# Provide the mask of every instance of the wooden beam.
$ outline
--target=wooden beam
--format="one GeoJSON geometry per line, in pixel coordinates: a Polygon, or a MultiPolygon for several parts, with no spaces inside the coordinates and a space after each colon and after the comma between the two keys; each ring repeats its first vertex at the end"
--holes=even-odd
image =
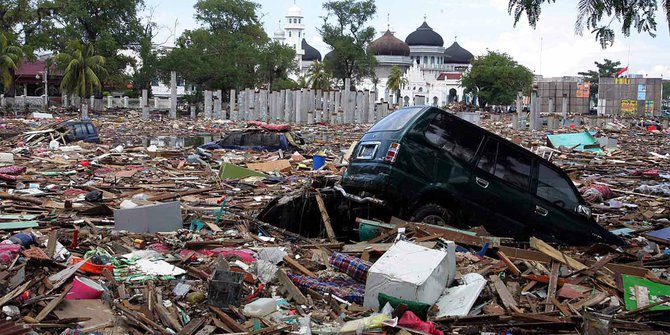
{"type": "Polygon", "coordinates": [[[220,319],[223,323],[233,331],[236,332],[244,333],[248,334],[248,332],[246,328],[235,320],[222,310],[218,307],[210,306],[210,308],[220,319]]]}
{"type": "Polygon", "coordinates": [[[283,258],[283,259],[287,264],[288,265],[295,270],[296,270],[307,276],[312,277],[318,277],[313,272],[306,268],[296,260],[287,255],[286,254],[283,258]]]}
{"type": "Polygon", "coordinates": [[[558,277],[560,268],[560,263],[556,261],[551,262],[551,273],[549,279],[545,308],[545,312],[554,312],[554,304],[552,303],[552,299],[555,299],[558,281],[558,277]]]}
{"type": "Polygon", "coordinates": [[[498,294],[504,306],[510,310],[519,313],[524,313],[518,306],[516,301],[511,294],[506,286],[502,281],[497,275],[490,275],[489,278],[498,294]]]}
{"type": "Polygon", "coordinates": [[[521,271],[518,268],[505,254],[505,253],[499,250],[497,254],[502,262],[503,261],[513,274],[517,275],[517,276],[521,275],[521,271]]]}
{"type": "Polygon", "coordinates": [[[60,304],[72,287],[72,284],[68,284],[58,296],[54,299],[49,302],[38,314],[35,318],[36,322],[38,323],[48,316],[48,314],[60,304]]]}
{"type": "Polygon", "coordinates": [[[327,211],[326,207],[319,191],[317,190],[315,197],[317,202],[322,219],[322,221],[325,227],[328,238],[331,242],[336,243],[337,239],[331,224],[331,221],[327,211]]]}
{"type": "Polygon", "coordinates": [[[543,241],[537,238],[531,237],[530,242],[530,246],[545,254],[553,259],[566,265],[573,269],[578,270],[583,270],[588,268],[587,266],[552,247],[543,241]]]}

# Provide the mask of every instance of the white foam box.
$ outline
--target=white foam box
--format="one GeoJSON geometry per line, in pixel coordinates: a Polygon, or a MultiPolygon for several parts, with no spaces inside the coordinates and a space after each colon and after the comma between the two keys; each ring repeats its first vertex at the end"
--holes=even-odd
{"type": "Polygon", "coordinates": [[[383,293],[395,297],[407,300],[433,304],[438,300],[445,289],[454,279],[456,271],[455,248],[455,242],[447,242],[447,251],[431,249],[400,240],[378,259],[369,270],[366,285],[364,300],[364,307],[369,308],[379,309],[378,294],[383,293]]]}

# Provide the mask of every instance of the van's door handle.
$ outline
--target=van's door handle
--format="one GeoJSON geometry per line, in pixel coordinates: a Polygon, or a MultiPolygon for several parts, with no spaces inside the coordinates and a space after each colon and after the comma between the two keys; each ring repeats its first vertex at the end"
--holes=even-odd
{"type": "Polygon", "coordinates": [[[476,182],[479,186],[483,188],[487,188],[489,186],[489,182],[481,178],[477,177],[476,178],[476,182]]]}
{"type": "Polygon", "coordinates": [[[547,216],[549,212],[548,210],[540,206],[536,205],[535,209],[535,213],[536,213],[542,216],[547,216]]]}

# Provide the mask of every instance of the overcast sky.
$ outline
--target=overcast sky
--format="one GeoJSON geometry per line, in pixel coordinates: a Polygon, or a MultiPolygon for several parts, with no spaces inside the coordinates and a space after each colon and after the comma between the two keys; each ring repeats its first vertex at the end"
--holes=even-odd
{"type": "MultiPolygon", "coordinates": [[[[403,39],[422,24],[425,15],[430,26],[444,38],[446,48],[457,38],[460,45],[476,55],[484,54],[487,49],[505,52],[533,71],[546,77],[574,75],[583,70],[595,68],[594,61],[601,61],[605,58],[621,61],[624,65],[628,64],[632,72],[654,77],[670,78],[670,37],[665,14],[659,12],[657,37],[653,38],[645,33],[632,33],[631,37],[626,38],[617,31],[617,37],[613,46],[603,50],[593,36],[588,31],[582,36],[575,35],[574,28],[577,0],[562,1],[544,6],[541,18],[535,31],[524,22],[513,28],[513,19],[507,12],[507,0],[376,0],[377,14],[370,24],[377,29],[379,37],[386,28],[388,15],[396,37],[403,39]]],[[[159,23],[161,30],[154,42],[172,44],[174,32],[179,36],[184,29],[197,29],[198,25],[193,16],[195,0],[146,0],[147,8],[154,8],[154,20],[159,23]]],[[[322,7],[323,1],[297,0],[297,5],[302,8],[308,43],[321,51],[323,56],[330,48],[321,40],[317,27],[321,25],[325,12],[322,7]]],[[[294,0],[260,0],[262,20],[269,37],[277,30],[279,20],[286,21],[284,17],[294,0]]]]}

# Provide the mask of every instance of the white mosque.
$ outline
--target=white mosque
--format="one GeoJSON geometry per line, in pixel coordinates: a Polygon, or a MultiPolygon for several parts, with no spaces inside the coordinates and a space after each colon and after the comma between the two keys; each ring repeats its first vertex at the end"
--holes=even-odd
{"type": "MultiPolygon", "coordinates": [[[[452,102],[464,101],[469,103],[471,98],[459,84],[463,72],[469,69],[474,56],[455,41],[446,49],[443,38],[429,26],[424,16],[424,22],[403,41],[394,36],[390,23],[386,25],[385,32],[368,46],[368,52],[375,54],[378,64],[375,70],[377,83],[370,79],[365,80],[358,88],[373,90],[380,93],[377,96],[378,101],[400,102],[401,105],[411,105],[417,97],[434,106],[442,106],[452,102]],[[407,83],[400,91],[400,96],[396,97],[397,92],[390,91],[385,87],[392,65],[402,69],[407,83]]],[[[296,49],[296,60],[301,71],[300,75],[304,75],[313,61],[323,61],[320,52],[306,42],[304,31],[305,27],[301,10],[295,3],[289,9],[285,18],[287,22],[274,33],[274,39],[291,46],[296,49]]]]}

